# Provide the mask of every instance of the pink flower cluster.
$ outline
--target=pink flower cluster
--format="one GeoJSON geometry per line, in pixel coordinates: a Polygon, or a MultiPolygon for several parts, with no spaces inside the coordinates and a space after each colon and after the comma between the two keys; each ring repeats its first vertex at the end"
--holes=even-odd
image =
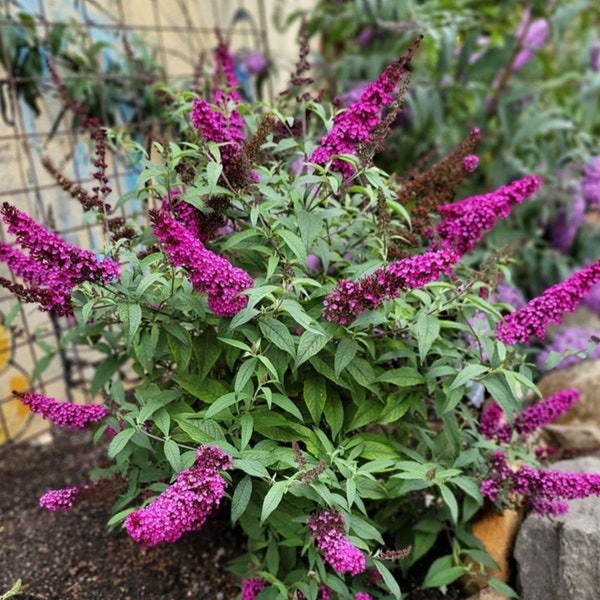
{"type": "Polygon", "coordinates": [[[98,421],[105,417],[108,413],[107,408],[100,404],[82,405],[76,404],[69,402],[60,402],[53,398],[47,397],[37,393],[27,392],[13,392],[13,395],[30,408],[31,412],[42,415],[44,419],[50,419],[57,427],[68,427],[81,429],[90,423],[98,421]]]}
{"type": "Polygon", "coordinates": [[[517,433],[520,438],[525,439],[544,425],[548,424],[565,412],[579,400],[580,396],[578,391],[574,389],[566,389],[538,402],[523,411],[521,415],[516,416],[512,425],[504,421],[505,417],[504,413],[496,402],[492,403],[483,410],[480,421],[479,430],[487,439],[497,438],[499,442],[507,443],[511,441],[513,430],[517,433]]]}
{"type": "Polygon", "coordinates": [[[566,500],[581,499],[594,495],[600,495],[600,474],[563,472],[558,470],[547,470],[534,468],[529,465],[524,465],[514,470],[509,467],[504,454],[498,452],[490,457],[489,477],[483,480],[480,487],[482,494],[493,502],[503,490],[512,495],[522,496],[533,511],[543,515],[554,516],[565,513],[569,510],[566,500]]]}
{"type": "Polygon", "coordinates": [[[219,79],[219,75],[223,74],[227,91],[222,91],[218,89],[213,89],[213,106],[202,98],[198,97],[193,101],[191,118],[193,126],[200,132],[205,140],[221,144],[220,150],[223,164],[227,165],[237,156],[245,139],[243,118],[235,107],[241,101],[236,89],[239,85],[235,77],[233,59],[225,43],[220,43],[215,52],[216,70],[215,79],[219,79]]]}
{"type": "Polygon", "coordinates": [[[600,259],[598,261],[577,272],[566,280],[545,290],[542,295],[532,299],[522,308],[506,316],[503,322],[498,324],[496,331],[497,339],[507,344],[513,344],[519,342],[528,342],[532,335],[543,339],[547,325],[551,323],[561,323],[564,312],[572,312],[590,290],[594,284],[600,281],[600,259]]]}
{"type": "Polygon", "coordinates": [[[254,600],[259,593],[265,589],[266,583],[264,579],[260,578],[252,578],[250,579],[243,579],[242,584],[241,596],[241,600],[254,600]]]}
{"type": "Polygon", "coordinates": [[[465,170],[469,173],[473,172],[477,167],[479,163],[479,158],[475,155],[467,155],[463,160],[463,166],[465,170]]]}
{"type": "Polygon", "coordinates": [[[4,203],[1,210],[3,220],[8,226],[7,231],[15,235],[18,243],[21,247],[28,250],[28,255],[6,244],[0,244],[0,259],[6,262],[16,276],[21,277],[30,288],[24,288],[24,296],[38,301],[44,310],[54,310],[61,314],[68,314],[72,312],[70,297],[74,286],[84,281],[94,281],[107,284],[119,278],[120,273],[119,264],[109,258],[99,259],[93,252],[78,248],[67,243],[56,234],[47,230],[31,218],[8,203],[4,203]]]}
{"type": "Polygon", "coordinates": [[[334,509],[313,515],[307,519],[306,523],[313,532],[313,536],[319,549],[323,551],[327,562],[339,573],[348,572],[353,576],[365,570],[366,562],[363,553],[345,537],[344,516],[334,509]]]}
{"type": "Polygon", "coordinates": [[[147,546],[153,546],[162,542],[176,542],[185,532],[197,530],[203,525],[211,511],[219,505],[227,484],[219,471],[232,468],[232,458],[216,447],[200,446],[196,453],[196,465],[179,473],[175,482],[145,507],[129,514],[125,521],[125,527],[129,535],[137,542],[147,546]]]}
{"type": "Polygon", "coordinates": [[[248,298],[237,294],[253,285],[253,281],[247,273],[238,267],[234,267],[224,258],[210,251],[183,225],[177,221],[165,210],[157,211],[152,209],[149,214],[154,233],[174,265],[185,267],[188,272],[188,277],[199,294],[207,294],[209,307],[216,315],[230,317],[234,315],[246,306],[248,298]]]}
{"type": "Polygon", "coordinates": [[[454,265],[459,261],[460,257],[454,250],[447,248],[437,251],[429,251],[422,255],[416,255],[401,259],[392,263],[357,281],[341,280],[335,289],[323,301],[325,308],[322,314],[328,321],[336,321],[343,325],[351,322],[365,310],[375,309],[381,305],[384,300],[397,297],[404,291],[422,287],[429,282],[436,280],[443,274],[449,273],[454,265]]]}
{"type": "Polygon", "coordinates": [[[444,218],[429,234],[440,239],[444,243],[449,243],[461,254],[471,250],[481,238],[485,232],[490,231],[500,219],[506,218],[515,204],[519,204],[534,193],[539,187],[541,180],[535,176],[529,176],[502,187],[491,193],[473,196],[458,202],[442,205],[437,208],[437,212],[444,218]]]}
{"type": "Polygon", "coordinates": [[[79,488],[75,486],[73,487],[65,488],[57,490],[50,490],[41,497],[39,501],[39,505],[44,508],[51,511],[66,510],[70,509],[73,505],[76,498],[79,493],[79,488]]]}
{"type": "MultiPolygon", "coordinates": [[[[319,140],[320,145],[314,150],[310,161],[324,166],[334,156],[340,154],[356,154],[358,145],[367,142],[370,138],[372,130],[380,123],[380,115],[382,107],[390,104],[394,97],[393,93],[397,85],[408,73],[406,56],[403,56],[386,67],[375,82],[370,83],[363,91],[358,101],[354,103],[345,111],[335,116],[331,130],[319,140]]],[[[338,159],[334,159],[331,166],[332,170],[342,173],[344,178],[351,176],[354,172],[352,165],[338,159]]]]}

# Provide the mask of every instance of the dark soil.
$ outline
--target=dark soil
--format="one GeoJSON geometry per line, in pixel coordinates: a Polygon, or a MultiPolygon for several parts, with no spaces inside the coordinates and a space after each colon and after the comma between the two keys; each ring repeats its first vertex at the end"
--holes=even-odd
{"type": "Polygon", "coordinates": [[[11,587],[19,577],[24,585],[19,600],[114,600],[182,600],[186,598],[229,600],[239,591],[235,577],[226,571],[227,562],[241,551],[240,542],[231,531],[226,522],[220,522],[218,517],[209,519],[201,531],[186,535],[178,544],[161,545],[153,548],[142,548],[122,531],[108,532],[106,525],[109,518],[112,499],[102,498],[73,507],[70,511],[51,512],[39,507],[38,499],[45,491],[87,483],[89,468],[97,467],[104,456],[104,449],[93,446],[87,435],[70,432],[56,434],[55,442],[42,446],[24,444],[0,448],[0,525],[5,529],[0,535],[0,595],[11,587]]]}
{"type": "MultiPolygon", "coordinates": [[[[175,544],[166,544],[151,548],[142,548],[120,530],[109,532],[106,526],[113,498],[102,497],[93,499],[62,512],[50,512],[38,506],[39,497],[48,490],[86,484],[89,470],[100,465],[105,456],[104,448],[93,446],[87,434],[58,431],[51,443],[43,445],[24,444],[0,446],[0,526],[5,528],[0,535],[0,596],[20,578],[23,585],[17,600],[183,600],[187,598],[206,600],[229,600],[240,592],[236,578],[227,571],[227,563],[243,550],[243,542],[229,527],[226,514],[212,516],[198,532],[188,534],[175,544]]],[[[437,590],[418,591],[409,582],[402,582],[403,598],[410,600],[457,600],[465,596],[457,589],[450,589],[446,595],[437,590]]]]}

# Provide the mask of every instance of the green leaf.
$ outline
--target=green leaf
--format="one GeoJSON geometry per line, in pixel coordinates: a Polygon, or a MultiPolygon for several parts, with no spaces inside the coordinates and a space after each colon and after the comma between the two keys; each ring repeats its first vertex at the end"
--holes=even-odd
{"type": "Polygon", "coordinates": [[[235,489],[231,501],[231,520],[233,524],[240,518],[245,511],[250,501],[253,487],[251,475],[245,475],[238,484],[235,489]]]}
{"type": "Polygon", "coordinates": [[[221,397],[210,405],[205,415],[206,418],[210,418],[216,415],[220,412],[228,408],[236,403],[237,399],[235,393],[228,393],[221,397]]]}
{"type": "Polygon", "coordinates": [[[263,523],[268,517],[279,505],[286,490],[287,483],[283,480],[278,482],[274,483],[265,496],[262,507],[261,514],[261,523],[263,523]]]}
{"type": "Polygon", "coordinates": [[[325,381],[323,377],[317,374],[311,373],[307,373],[304,380],[303,393],[304,400],[310,414],[315,424],[319,423],[327,398],[327,390],[325,381]]]}
{"type": "Polygon", "coordinates": [[[286,352],[295,358],[296,353],[294,339],[292,335],[286,326],[269,315],[259,318],[258,324],[261,331],[267,340],[282,350],[286,352]]]}
{"type": "Polygon", "coordinates": [[[258,361],[256,357],[252,357],[243,362],[238,371],[235,378],[234,389],[235,393],[238,394],[242,391],[250,379],[256,371],[256,366],[258,361]]]}
{"type": "Polygon", "coordinates": [[[227,387],[221,381],[210,379],[198,380],[194,377],[190,375],[186,376],[182,375],[175,375],[170,378],[184,390],[190,394],[206,403],[212,403],[227,393],[227,387]]]}
{"type": "Polygon", "coordinates": [[[289,230],[280,228],[275,233],[284,240],[286,245],[293,253],[302,266],[306,266],[307,262],[307,252],[304,244],[300,238],[296,234],[289,230]]]}
{"type": "Polygon", "coordinates": [[[439,336],[440,328],[439,320],[433,315],[428,314],[426,310],[420,310],[414,328],[415,337],[418,343],[419,355],[421,362],[425,361],[427,355],[433,344],[439,336]]]}
{"type": "Polygon", "coordinates": [[[165,456],[167,460],[173,469],[175,473],[179,473],[182,469],[181,468],[181,458],[180,449],[176,442],[171,439],[167,439],[164,444],[164,450],[165,456]]]}
{"type": "Polygon", "coordinates": [[[297,302],[288,298],[281,302],[281,309],[287,313],[303,328],[308,331],[312,331],[315,333],[322,333],[322,331],[317,324],[306,312],[298,302],[297,302]]]}
{"type": "Polygon", "coordinates": [[[352,360],[358,351],[359,345],[355,340],[345,338],[339,341],[336,351],[334,362],[335,374],[337,378],[343,370],[352,360]]]}
{"type": "Polygon", "coordinates": [[[443,500],[446,505],[449,509],[451,514],[452,521],[456,524],[458,520],[458,504],[455,497],[452,492],[448,487],[443,484],[438,484],[441,494],[443,500]]]}
{"type": "Polygon", "coordinates": [[[480,364],[469,364],[460,371],[450,386],[449,391],[456,389],[466,384],[470,381],[473,381],[483,374],[489,371],[488,367],[480,364]]]}
{"type": "Polygon", "coordinates": [[[300,421],[304,420],[302,414],[296,405],[291,399],[286,396],[277,393],[273,393],[271,398],[273,403],[294,416],[300,421]]]}
{"type": "Polygon", "coordinates": [[[323,333],[315,333],[311,331],[304,331],[300,338],[295,362],[296,368],[316,354],[326,346],[331,336],[323,333]]]}
{"type": "Polygon", "coordinates": [[[401,600],[401,591],[399,586],[395,578],[386,566],[379,561],[374,561],[376,569],[380,574],[382,578],[384,583],[389,591],[397,600],[401,600]]]}
{"type": "Polygon", "coordinates": [[[362,518],[354,514],[350,515],[350,529],[359,537],[364,540],[374,540],[383,545],[384,541],[379,531],[372,525],[362,518]]]}
{"type": "Polygon", "coordinates": [[[510,598],[519,599],[519,594],[509,586],[505,583],[495,577],[491,577],[487,580],[487,584],[492,588],[500,592],[510,598]]]}
{"type": "Polygon", "coordinates": [[[387,383],[391,383],[400,387],[409,387],[419,385],[425,382],[423,375],[413,367],[399,367],[401,368],[391,369],[386,371],[377,378],[378,381],[387,383]]]}
{"type": "Polygon", "coordinates": [[[115,458],[127,445],[131,438],[136,432],[137,430],[133,428],[128,428],[116,434],[116,436],[112,439],[107,452],[109,458],[115,458]]]}
{"type": "Polygon", "coordinates": [[[335,438],[342,428],[344,419],[344,407],[337,391],[328,389],[327,400],[323,411],[325,420],[331,429],[331,437],[335,438]]]}
{"type": "Polygon", "coordinates": [[[422,585],[423,588],[439,588],[443,586],[446,586],[455,581],[468,571],[467,567],[452,566],[452,555],[441,557],[434,561],[429,569],[424,582],[422,585]]]}
{"type": "Polygon", "coordinates": [[[94,396],[99,393],[100,389],[102,388],[127,360],[127,356],[121,356],[111,355],[101,362],[97,368],[90,384],[90,392],[92,396],[94,396]]]}
{"type": "Polygon", "coordinates": [[[254,477],[268,479],[269,477],[269,473],[265,467],[258,460],[249,458],[237,458],[239,459],[234,459],[233,464],[234,468],[243,471],[249,475],[254,477]]]}
{"type": "Polygon", "coordinates": [[[300,232],[301,238],[307,251],[309,251],[314,241],[319,235],[324,225],[324,220],[319,216],[313,213],[302,210],[296,213],[296,216],[300,232]]]}
{"type": "Polygon", "coordinates": [[[219,179],[223,170],[223,165],[219,162],[214,162],[210,161],[206,166],[208,189],[208,194],[213,195],[219,179]]]}
{"type": "Polygon", "coordinates": [[[240,438],[240,448],[243,450],[247,445],[251,438],[253,431],[253,427],[254,421],[252,415],[246,413],[241,416],[240,421],[240,427],[241,431],[240,438]]]}
{"type": "Polygon", "coordinates": [[[383,406],[375,400],[368,399],[363,402],[361,402],[348,427],[349,430],[355,429],[377,422],[378,418],[382,412],[383,406]]]}

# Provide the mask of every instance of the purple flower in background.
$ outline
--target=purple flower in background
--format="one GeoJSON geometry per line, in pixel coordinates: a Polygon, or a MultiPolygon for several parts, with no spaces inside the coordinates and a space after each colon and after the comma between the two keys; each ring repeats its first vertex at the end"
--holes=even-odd
{"type": "Polygon", "coordinates": [[[586,202],[584,198],[580,193],[576,193],[573,197],[571,205],[567,206],[560,205],[557,209],[555,217],[549,225],[548,230],[549,236],[553,247],[561,253],[566,254],[574,240],[579,229],[585,221],[586,202]]]}
{"type": "Polygon", "coordinates": [[[525,440],[533,433],[543,426],[552,422],[559,416],[567,412],[580,398],[579,392],[575,389],[566,389],[540,401],[525,409],[521,415],[516,415],[513,424],[506,422],[504,412],[494,401],[482,411],[479,430],[487,439],[497,438],[500,443],[507,443],[511,441],[513,431],[517,433],[521,440],[525,440]]]}
{"type": "Polygon", "coordinates": [[[319,256],[310,253],[307,257],[306,265],[310,272],[315,273],[319,273],[323,271],[323,264],[319,256]]]}
{"type": "Polygon", "coordinates": [[[362,95],[371,83],[372,82],[366,81],[357,81],[352,83],[349,89],[345,92],[339,95],[337,99],[341,107],[347,108],[353,104],[359,101],[362,95]]]}
{"type": "Polygon", "coordinates": [[[17,398],[35,414],[39,414],[45,419],[50,419],[57,427],[69,427],[81,429],[90,423],[100,420],[108,414],[107,408],[100,404],[81,405],[70,402],[60,402],[53,398],[44,396],[38,393],[28,392],[19,392],[13,391],[13,396],[17,398]]]}
{"type": "Polygon", "coordinates": [[[253,281],[243,269],[231,265],[225,258],[210,251],[184,225],[174,220],[168,212],[152,210],[149,214],[154,233],[162,245],[167,255],[175,266],[181,266],[187,269],[189,279],[198,293],[207,295],[209,308],[218,316],[231,317],[246,306],[247,298],[238,294],[253,285],[253,281]]]}
{"type": "Polygon", "coordinates": [[[529,176],[501,187],[496,191],[485,194],[473,196],[458,202],[442,205],[437,208],[437,212],[442,216],[442,220],[429,235],[439,237],[442,241],[450,243],[461,254],[471,250],[481,238],[485,232],[491,230],[499,219],[506,218],[515,204],[519,204],[538,190],[542,180],[535,176],[529,176]]]}
{"type": "Polygon", "coordinates": [[[600,315],[600,283],[593,285],[589,291],[582,300],[582,304],[592,311],[599,315],[600,315]]]}
{"type": "Polygon", "coordinates": [[[243,61],[246,69],[249,74],[257,76],[265,72],[268,66],[268,62],[266,58],[261,52],[249,50],[246,54],[243,61]]]}
{"type": "Polygon", "coordinates": [[[371,40],[373,36],[373,29],[368,26],[362,29],[357,36],[356,41],[359,47],[363,47],[367,45],[371,40]]]}
{"type": "Polygon", "coordinates": [[[378,308],[387,299],[397,298],[403,291],[422,287],[428,283],[437,280],[443,274],[448,274],[460,259],[459,255],[448,247],[438,251],[429,251],[422,255],[416,255],[401,259],[381,268],[357,281],[340,280],[337,286],[323,301],[324,309],[322,315],[329,321],[336,321],[343,325],[350,323],[364,311],[378,308]]]}
{"type": "MultiPolygon", "coordinates": [[[[552,340],[537,357],[536,364],[540,370],[545,370],[545,364],[551,352],[556,352],[563,355],[571,351],[585,351],[589,345],[591,336],[600,337],[600,331],[592,331],[581,328],[573,327],[570,327],[559,330],[554,336],[552,340]]],[[[574,354],[573,354],[563,358],[554,368],[564,368],[585,360],[574,354]]],[[[600,345],[596,345],[588,358],[595,359],[600,359],[600,345]]]]}
{"type": "Polygon", "coordinates": [[[521,49],[513,61],[512,68],[514,72],[518,71],[530,61],[538,50],[546,43],[549,37],[549,22],[544,17],[530,22],[530,10],[526,10],[522,21],[516,35],[520,42],[521,49]]]}
{"type": "Polygon", "coordinates": [[[583,166],[584,176],[581,187],[583,195],[588,205],[598,212],[600,212],[600,156],[596,156],[590,165],[583,166]]]}
{"type": "Polygon", "coordinates": [[[329,510],[311,516],[306,522],[310,529],[314,532],[312,536],[320,550],[324,551],[324,558],[339,574],[348,571],[353,576],[365,570],[366,562],[363,553],[350,542],[345,536],[344,517],[337,510],[329,510]]]}
{"type": "Polygon", "coordinates": [[[202,526],[211,512],[219,505],[227,484],[220,471],[232,468],[232,458],[216,447],[200,446],[196,453],[196,465],[179,473],[175,482],[145,507],[129,514],[125,521],[125,527],[129,535],[137,542],[147,546],[153,546],[162,542],[175,542],[186,532],[197,530],[202,526]]]}
{"type": "Polygon", "coordinates": [[[551,287],[544,291],[542,295],[532,299],[522,308],[506,316],[503,322],[498,324],[496,331],[497,339],[507,344],[522,342],[526,343],[533,335],[543,340],[547,325],[551,323],[561,323],[564,312],[572,312],[590,290],[592,286],[600,280],[600,260],[577,272],[566,280],[551,287]]]}
{"type": "Polygon", "coordinates": [[[79,488],[75,486],[73,487],[65,488],[57,490],[50,490],[44,494],[42,496],[39,500],[39,505],[44,508],[51,511],[66,510],[70,509],[73,505],[76,498],[79,492],[79,488]]]}
{"type": "Polygon", "coordinates": [[[590,68],[595,72],[600,72],[600,39],[596,39],[590,47],[590,68]]]}
{"type": "Polygon", "coordinates": [[[241,600],[254,600],[259,593],[265,589],[266,583],[264,579],[260,578],[253,578],[249,579],[243,579],[242,581],[241,600]]]}
{"type": "Polygon", "coordinates": [[[495,291],[491,294],[490,299],[491,302],[496,302],[503,303],[518,309],[522,308],[527,303],[521,292],[515,287],[505,282],[500,282],[496,287],[495,291]]]}

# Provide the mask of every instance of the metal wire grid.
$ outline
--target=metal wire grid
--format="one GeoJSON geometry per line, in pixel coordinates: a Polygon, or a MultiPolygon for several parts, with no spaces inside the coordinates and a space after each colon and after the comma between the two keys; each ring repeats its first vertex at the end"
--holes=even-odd
{"type": "MultiPolygon", "coordinates": [[[[269,57],[265,0],[206,0],[160,2],[156,0],[29,0],[0,0],[0,32],[16,25],[21,11],[31,15],[36,30],[47,36],[54,25],[68,20],[69,26],[86,32],[92,38],[120,44],[122,39],[142,38],[169,82],[193,81],[197,74],[197,64],[215,45],[215,25],[232,47],[257,50],[269,57]]],[[[41,156],[49,156],[65,176],[89,190],[92,184],[91,148],[84,133],[74,128],[69,115],[61,115],[62,108],[47,71],[39,79],[26,78],[11,69],[3,71],[0,66],[0,92],[4,94],[4,119],[0,121],[0,202],[7,201],[58,233],[65,239],[82,247],[97,247],[104,234],[98,224],[85,220],[79,204],[58,187],[41,165],[41,156]],[[32,81],[43,91],[40,115],[36,117],[17,94],[18,85],[32,81]]],[[[21,308],[10,329],[0,331],[0,442],[32,439],[47,430],[47,423],[33,417],[12,398],[11,391],[17,380],[21,387],[27,383],[33,369],[44,357],[43,343],[53,344],[69,322],[26,305],[21,308]]],[[[69,347],[52,361],[51,365],[33,384],[34,390],[57,398],[81,402],[92,402],[87,384],[93,372],[93,354],[81,355],[75,347],[69,347]]],[[[132,172],[123,161],[112,160],[108,172],[113,191],[106,200],[113,202],[128,189],[132,172]]],[[[137,107],[127,126],[146,133],[148,124],[137,107]]],[[[6,315],[15,303],[14,297],[0,288],[0,311],[6,315]]],[[[2,225],[0,229],[0,240],[11,242],[2,225]]],[[[12,277],[5,265],[0,265],[0,275],[12,277]]]]}

